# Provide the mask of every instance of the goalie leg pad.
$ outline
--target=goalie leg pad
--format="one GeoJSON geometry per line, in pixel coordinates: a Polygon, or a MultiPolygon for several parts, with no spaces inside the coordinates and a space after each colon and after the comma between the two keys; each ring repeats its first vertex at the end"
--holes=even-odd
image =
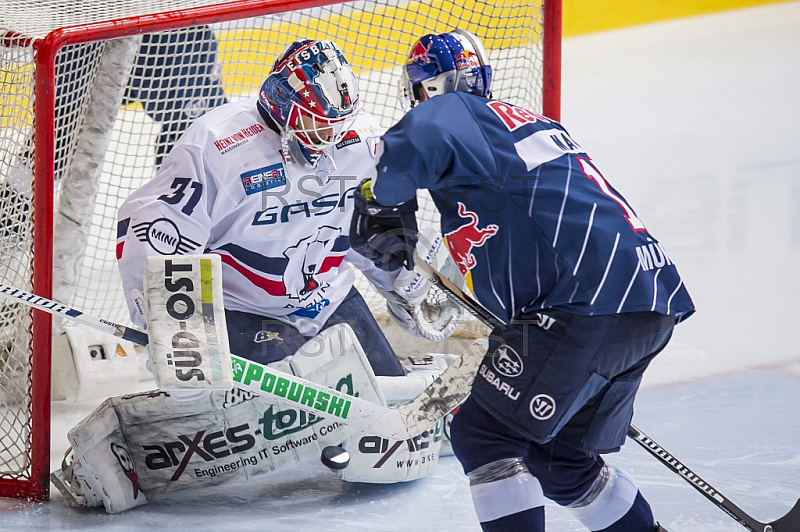
{"type": "Polygon", "coordinates": [[[350,454],[350,462],[347,468],[337,472],[339,478],[348,482],[355,482],[387,484],[414,480],[425,476],[431,471],[438,461],[443,431],[443,420],[439,420],[430,429],[415,437],[405,440],[392,440],[361,432],[352,434],[341,446],[350,454]]]}
{"type": "Polygon", "coordinates": [[[131,342],[110,335],[106,333],[74,324],[65,324],[58,333],[53,335],[52,384],[52,399],[59,400],[81,401],[94,398],[101,399],[113,393],[134,393],[139,380],[140,370],[134,347],[131,342]]]}
{"type": "MultiPolygon", "coordinates": [[[[440,419],[428,430],[414,438],[403,440],[391,440],[363,432],[353,433],[341,446],[350,453],[350,462],[347,468],[338,471],[339,478],[348,482],[381,483],[392,483],[410,481],[427,475],[438,462],[443,440],[445,419],[440,419]]],[[[454,355],[430,353],[422,356],[409,357],[402,364],[409,373],[402,377],[378,377],[378,382],[389,406],[405,403],[419,395],[454,359],[454,355]]]]}
{"type": "MultiPolygon", "coordinates": [[[[267,473],[298,462],[318,459],[322,448],[341,443],[353,430],[338,422],[293,409],[247,392],[235,389],[226,392],[215,391],[196,401],[175,401],[167,392],[158,390],[108,399],[68,433],[75,461],[54,473],[55,485],[81,506],[104,506],[107,512],[116,513],[138,506],[163,494],[185,489],[195,489],[267,473]]],[[[281,369],[363,398],[386,404],[365,356],[349,326],[342,324],[327,329],[292,356],[279,362],[281,369]]]]}

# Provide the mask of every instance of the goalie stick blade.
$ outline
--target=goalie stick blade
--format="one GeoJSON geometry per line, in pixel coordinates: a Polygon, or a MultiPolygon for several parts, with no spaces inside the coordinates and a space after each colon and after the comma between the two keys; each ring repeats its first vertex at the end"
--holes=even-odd
{"type": "Polygon", "coordinates": [[[469,394],[478,368],[486,353],[489,343],[485,340],[476,340],[430,385],[418,396],[410,402],[398,407],[403,423],[408,429],[409,433],[419,434],[428,429],[435,422],[442,418],[465,400],[469,394]]]}

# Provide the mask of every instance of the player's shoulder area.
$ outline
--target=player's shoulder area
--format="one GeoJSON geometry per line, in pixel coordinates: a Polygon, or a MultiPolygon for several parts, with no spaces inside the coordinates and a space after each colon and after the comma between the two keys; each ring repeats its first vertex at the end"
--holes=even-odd
{"type": "Polygon", "coordinates": [[[424,128],[430,131],[451,128],[455,124],[467,127],[467,122],[473,120],[473,114],[469,108],[476,104],[481,104],[480,100],[487,101],[482,98],[460,92],[452,92],[436,96],[418,104],[403,116],[394,129],[399,129],[412,127],[417,128],[424,128]]]}
{"type": "Polygon", "coordinates": [[[379,120],[373,115],[366,110],[362,110],[349,128],[367,134],[381,134],[386,130],[380,124],[379,120]]]}
{"type": "Polygon", "coordinates": [[[380,124],[377,118],[363,109],[348,127],[342,138],[336,145],[337,151],[359,151],[363,149],[371,149],[386,130],[380,124]]]}
{"type": "Polygon", "coordinates": [[[227,103],[209,111],[200,117],[188,128],[179,141],[181,144],[203,148],[213,145],[221,152],[226,148],[266,131],[269,131],[259,114],[256,107],[256,98],[252,97],[239,101],[227,103]]]}

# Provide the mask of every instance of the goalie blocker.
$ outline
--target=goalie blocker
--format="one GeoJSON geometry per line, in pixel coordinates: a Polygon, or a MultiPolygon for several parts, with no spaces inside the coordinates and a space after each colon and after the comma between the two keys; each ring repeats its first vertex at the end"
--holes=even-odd
{"type": "Polygon", "coordinates": [[[234,385],[232,376],[230,352],[223,302],[221,259],[217,254],[176,256],[150,256],[146,261],[144,284],[145,295],[144,302],[148,325],[148,348],[157,387],[163,390],[230,390],[234,385]]]}

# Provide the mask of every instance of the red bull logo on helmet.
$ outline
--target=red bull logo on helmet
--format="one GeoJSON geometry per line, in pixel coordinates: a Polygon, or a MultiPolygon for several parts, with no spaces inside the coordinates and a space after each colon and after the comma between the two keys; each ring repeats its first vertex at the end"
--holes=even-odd
{"type": "Polygon", "coordinates": [[[432,40],[427,47],[423,45],[419,40],[412,48],[407,59],[406,64],[410,64],[417,61],[421,61],[425,63],[431,63],[428,53],[432,45],[432,40]]]}
{"type": "Polygon", "coordinates": [[[456,67],[459,70],[465,70],[475,68],[480,68],[481,66],[479,59],[477,54],[471,52],[465,49],[463,50],[454,58],[456,67]]]}
{"type": "Polygon", "coordinates": [[[468,210],[463,203],[458,202],[458,213],[463,219],[468,217],[469,221],[455,230],[446,234],[445,239],[451,254],[459,269],[466,278],[470,271],[477,263],[476,259],[472,252],[473,248],[482,246],[493,236],[498,232],[499,228],[496,224],[490,224],[483,228],[478,227],[479,219],[476,213],[468,210]]]}

